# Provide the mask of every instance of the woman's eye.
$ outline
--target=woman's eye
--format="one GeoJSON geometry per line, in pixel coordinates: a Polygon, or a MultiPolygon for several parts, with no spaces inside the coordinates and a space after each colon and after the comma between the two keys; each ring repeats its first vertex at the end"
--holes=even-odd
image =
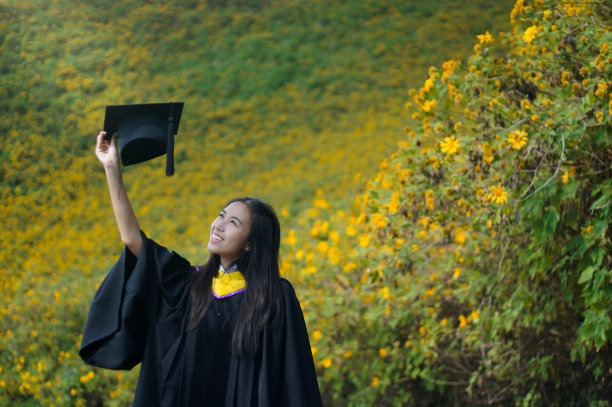
{"type": "Polygon", "coordinates": [[[235,226],[237,225],[237,222],[234,220],[232,220],[231,223],[232,224],[235,226]]]}

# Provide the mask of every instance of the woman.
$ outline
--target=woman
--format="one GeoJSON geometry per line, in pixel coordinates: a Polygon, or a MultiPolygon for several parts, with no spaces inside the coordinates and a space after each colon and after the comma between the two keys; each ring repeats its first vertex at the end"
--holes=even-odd
{"type": "Polygon", "coordinates": [[[278,219],[270,206],[254,198],[241,198],[230,201],[211,225],[208,249],[212,255],[203,267],[193,267],[185,259],[157,244],[142,233],[124,187],[116,144],[116,134],[108,142],[104,131],[97,137],[96,156],[104,166],[114,212],[122,240],[126,247],[94,297],[83,336],[80,355],[87,364],[113,369],[130,369],[138,363],[142,363],[133,406],[320,406],[321,402],[308,336],[300,306],[290,282],[279,277],[278,259],[280,232],[278,219]]]}

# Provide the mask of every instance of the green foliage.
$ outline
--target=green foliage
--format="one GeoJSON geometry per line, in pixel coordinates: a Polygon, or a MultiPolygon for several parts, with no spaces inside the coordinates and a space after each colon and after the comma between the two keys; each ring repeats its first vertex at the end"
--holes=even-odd
{"type": "Polygon", "coordinates": [[[317,332],[313,344],[325,391],[340,405],[577,405],[610,405],[612,315],[611,154],[612,105],[610,9],[602,2],[519,1],[510,16],[514,23],[512,34],[480,35],[468,63],[450,60],[440,70],[432,67],[422,88],[410,92],[409,111],[416,125],[406,129],[408,138],[382,165],[378,176],[367,183],[355,203],[358,210],[352,213],[316,201],[292,239],[296,249],[290,269],[311,289],[305,299],[309,326],[317,332]]]}

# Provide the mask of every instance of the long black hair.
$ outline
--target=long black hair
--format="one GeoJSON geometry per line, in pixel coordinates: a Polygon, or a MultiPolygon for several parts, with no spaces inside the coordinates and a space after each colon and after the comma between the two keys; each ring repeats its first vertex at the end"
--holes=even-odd
{"type": "MultiPolygon", "coordinates": [[[[232,348],[235,354],[253,354],[259,350],[262,330],[268,324],[273,324],[278,318],[280,305],[278,296],[279,270],[280,226],[275,210],[268,204],[258,199],[249,197],[231,199],[225,206],[226,207],[235,202],[241,202],[247,205],[251,216],[251,226],[247,241],[250,245],[250,250],[243,253],[236,262],[238,269],[244,276],[247,286],[236,317],[232,343],[232,348]]],[[[208,310],[213,298],[211,286],[213,278],[218,272],[220,264],[220,256],[212,253],[209,260],[195,275],[191,285],[191,309],[188,327],[189,331],[196,328],[208,310]]]]}

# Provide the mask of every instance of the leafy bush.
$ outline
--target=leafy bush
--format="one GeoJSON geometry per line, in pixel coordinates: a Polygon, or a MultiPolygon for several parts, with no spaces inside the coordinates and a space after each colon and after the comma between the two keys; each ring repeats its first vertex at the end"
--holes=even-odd
{"type": "Polygon", "coordinates": [[[432,67],[422,88],[411,91],[406,113],[419,124],[406,128],[406,139],[381,167],[378,177],[366,183],[353,211],[332,207],[321,195],[286,241],[292,248],[287,272],[309,288],[304,301],[324,393],[341,405],[598,405],[610,405],[612,315],[611,222],[612,99],[611,10],[604,2],[518,1],[512,11],[513,33],[478,35],[473,55],[464,63],[450,59],[439,69],[432,67]]]}

